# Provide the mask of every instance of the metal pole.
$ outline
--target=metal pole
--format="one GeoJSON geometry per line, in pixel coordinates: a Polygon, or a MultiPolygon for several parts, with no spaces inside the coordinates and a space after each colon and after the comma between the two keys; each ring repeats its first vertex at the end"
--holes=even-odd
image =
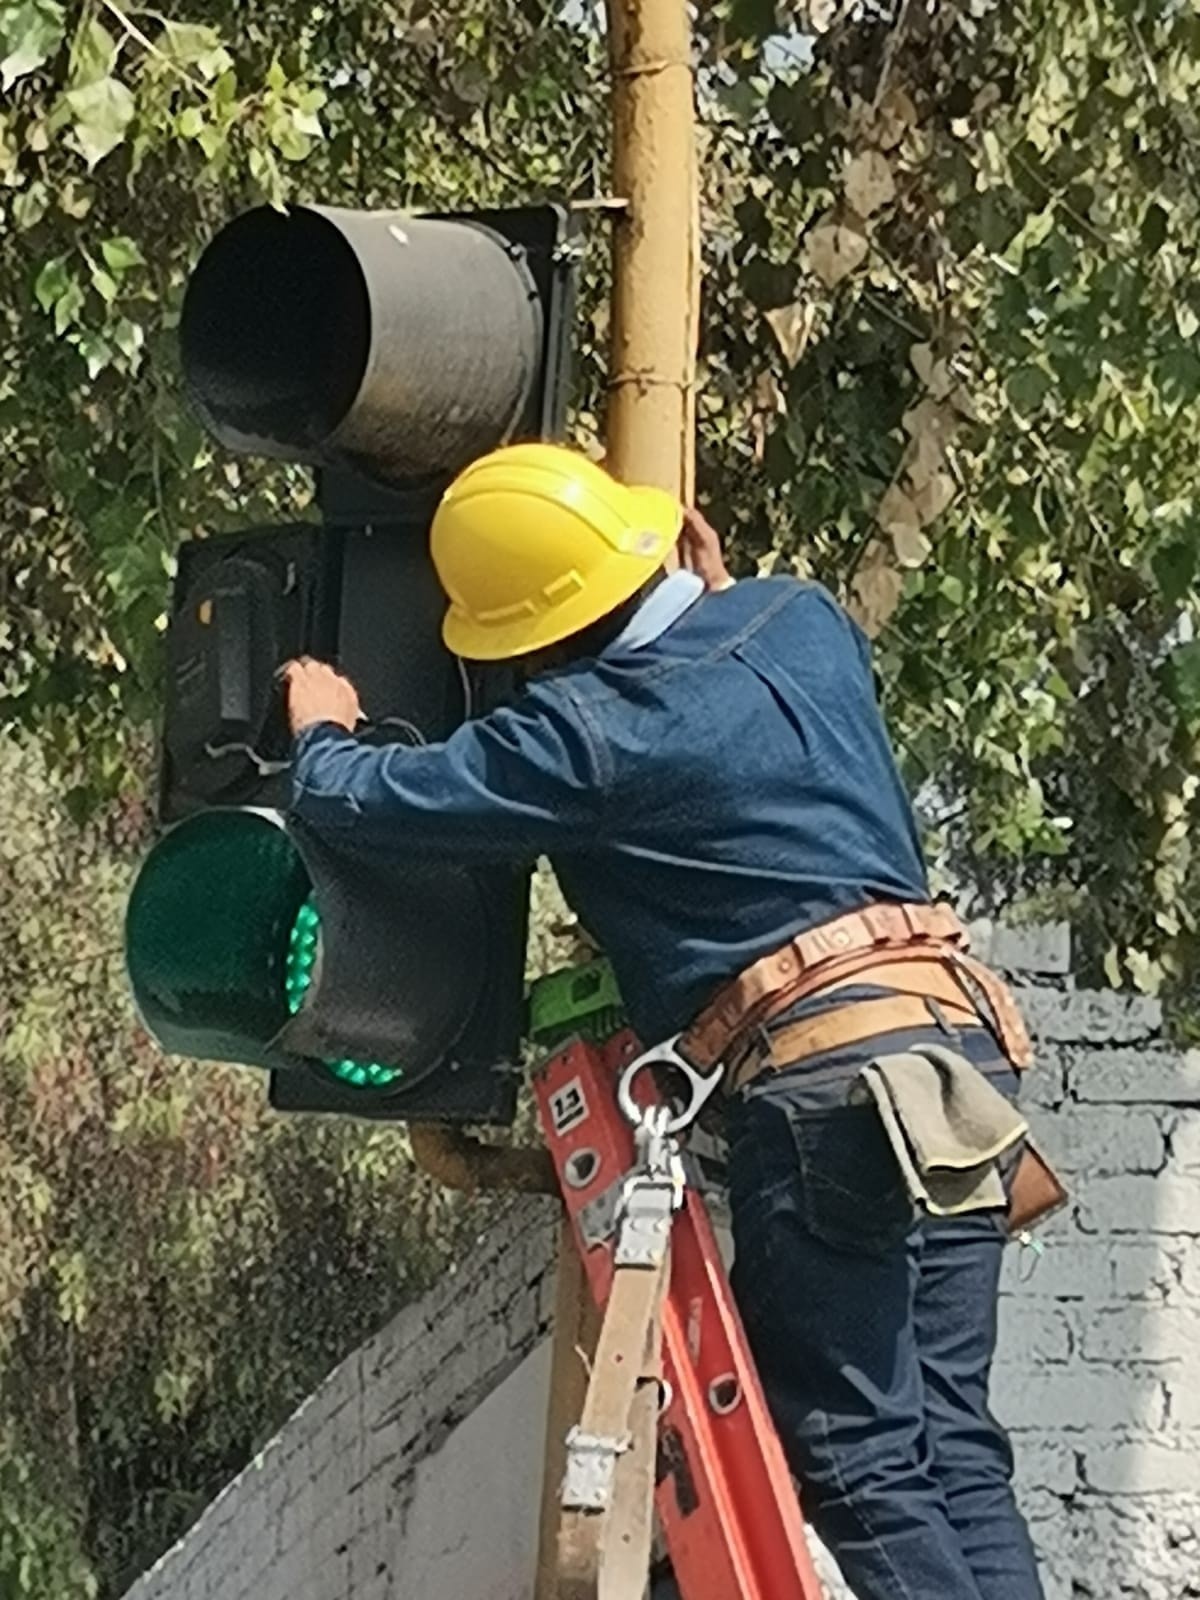
{"type": "MultiPolygon", "coordinates": [[[[612,85],[613,192],[623,204],[614,211],[613,286],[606,464],[621,480],[659,487],[690,502],[694,491],[694,377],[699,318],[699,237],[690,24],[686,0],[606,0],[612,85]]],[[[555,1562],[566,1431],[582,1414],[589,1363],[594,1354],[599,1322],[568,1225],[560,1243],[559,1272],[535,1600],[557,1600],[555,1562]]]]}
{"type": "Polygon", "coordinates": [[[690,500],[694,486],[694,385],[699,296],[698,206],[691,29],[685,0],[606,0],[612,89],[614,193],[628,202],[614,222],[613,291],[606,463],[623,480],[653,485],[690,500]]]}

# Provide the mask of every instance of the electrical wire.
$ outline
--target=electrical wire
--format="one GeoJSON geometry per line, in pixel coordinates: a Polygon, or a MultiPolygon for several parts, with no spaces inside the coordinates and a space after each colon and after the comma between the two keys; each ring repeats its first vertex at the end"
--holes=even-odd
{"type": "Polygon", "coordinates": [[[291,769],[291,760],[281,761],[267,759],[251,746],[243,742],[233,742],[218,746],[210,742],[204,746],[204,754],[214,761],[232,755],[241,755],[249,760],[260,777],[266,778],[278,775],[291,769]]]}

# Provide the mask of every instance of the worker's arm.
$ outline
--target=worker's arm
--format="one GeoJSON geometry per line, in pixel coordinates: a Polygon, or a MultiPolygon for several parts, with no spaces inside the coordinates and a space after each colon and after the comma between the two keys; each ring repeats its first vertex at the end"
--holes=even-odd
{"type": "Polygon", "coordinates": [[[359,848],[408,848],[429,853],[497,860],[521,860],[595,840],[602,822],[607,752],[565,690],[534,688],[516,705],[463,725],[444,743],[420,747],[367,745],[334,721],[313,722],[299,731],[294,748],[292,815],[318,832],[347,839],[359,848]]]}

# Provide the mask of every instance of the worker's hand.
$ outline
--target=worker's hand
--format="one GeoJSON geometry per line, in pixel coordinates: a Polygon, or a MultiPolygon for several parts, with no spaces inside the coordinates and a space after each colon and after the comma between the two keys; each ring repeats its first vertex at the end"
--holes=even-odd
{"type": "Polygon", "coordinates": [[[321,722],[334,723],[352,732],[363,717],[358,696],[353,684],[329,665],[306,656],[287,663],[281,673],[285,686],[288,717],[293,737],[306,728],[321,722]]]}
{"type": "Polygon", "coordinates": [[[683,568],[700,576],[710,591],[728,588],[735,582],[726,567],[717,533],[697,508],[685,508],[682,528],[677,546],[680,563],[683,568]]]}

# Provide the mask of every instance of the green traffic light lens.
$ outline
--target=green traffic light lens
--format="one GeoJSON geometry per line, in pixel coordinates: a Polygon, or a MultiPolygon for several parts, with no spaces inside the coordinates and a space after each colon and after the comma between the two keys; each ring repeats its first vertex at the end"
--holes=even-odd
{"type": "MultiPolygon", "coordinates": [[[[313,980],[319,942],[320,919],[312,897],[308,896],[297,913],[289,937],[285,975],[286,998],[290,1013],[294,1015],[298,1011],[313,980]]],[[[342,1059],[323,1063],[331,1075],[352,1087],[378,1090],[393,1086],[404,1075],[401,1069],[374,1063],[364,1063],[342,1059]]]]}

